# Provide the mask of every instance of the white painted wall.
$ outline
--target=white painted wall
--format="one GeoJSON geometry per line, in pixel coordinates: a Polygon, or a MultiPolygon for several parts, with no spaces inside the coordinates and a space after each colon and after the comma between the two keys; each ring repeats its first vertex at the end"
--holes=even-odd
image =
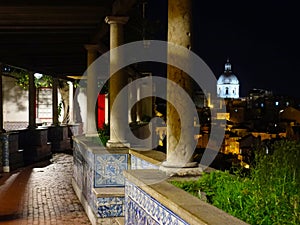
{"type": "MultiPolygon", "coordinates": [[[[24,124],[28,123],[29,111],[28,94],[28,90],[23,90],[20,86],[16,85],[16,79],[11,77],[3,76],[3,120],[4,124],[23,124],[21,126],[25,128],[28,126],[24,124]]],[[[52,114],[51,118],[45,119],[37,118],[35,122],[40,123],[46,122],[48,126],[52,124],[52,114]]],[[[61,96],[58,91],[58,104],[61,100],[61,96]]],[[[49,109],[52,113],[52,104],[49,104],[49,109]]],[[[59,121],[62,121],[63,111],[62,109],[62,116],[60,116],[59,121]]],[[[16,128],[18,127],[13,127],[16,128]]]]}
{"type": "Polygon", "coordinates": [[[4,122],[28,122],[28,92],[17,85],[16,86],[16,81],[14,78],[3,76],[3,118],[4,122]]]}

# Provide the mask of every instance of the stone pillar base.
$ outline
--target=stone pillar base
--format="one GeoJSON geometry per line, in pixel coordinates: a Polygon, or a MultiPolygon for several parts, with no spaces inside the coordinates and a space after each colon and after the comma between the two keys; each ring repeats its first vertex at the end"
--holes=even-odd
{"type": "Polygon", "coordinates": [[[126,141],[117,142],[115,141],[109,140],[106,145],[108,148],[123,148],[125,147],[130,148],[130,143],[129,143],[126,141]]]}
{"type": "Polygon", "coordinates": [[[8,166],[3,166],[3,172],[5,173],[9,173],[10,171],[10,167],[8,166]]]}
{"type": "Polygon", "coordinates": [[[88,137],[99,137],[98,133],[86,133],[85,136],[88,137]]]}
{"type": "Polygon", "coordinates": [[[193,168],[198,167],[198,163],[196,162],[189,162],[184,164],[176,163],[172,162],[164,161],[162,164],[163,167],[170,168],[176,168],[174,169],[178,168],[176,169],[181,168],[193,168]]]}
{"type": "Polygon", "coordinates": [[[191,168],[183,167],[167,167],[162,164],[159,168],[162,172],[165,172],[167,176],[177,176],[181,177],[186,176],[199,176],[203,173],[203,169],[200,166],[191,168]]]}

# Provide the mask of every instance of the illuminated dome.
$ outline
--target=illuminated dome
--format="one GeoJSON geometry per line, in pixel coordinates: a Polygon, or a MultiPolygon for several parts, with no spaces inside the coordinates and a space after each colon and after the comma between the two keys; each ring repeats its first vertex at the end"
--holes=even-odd
{"type": "Polygon", "coordinates": [[[217,84],[235,84],[239,85],[239,82],[236,76],[233,74],[228,75],[222,74],[219,78],[217,82],[217,84]]]}
{"type": "Polygon", "coordinates": [[[217,82],[217,91],[218,97],[225,98],[239,98],[239,82],[237,78],[232,72],[231,68],[231,64],[229,62],[229,58],[225,64],[225,69],[223,74],[221,74],[217,82]]]}

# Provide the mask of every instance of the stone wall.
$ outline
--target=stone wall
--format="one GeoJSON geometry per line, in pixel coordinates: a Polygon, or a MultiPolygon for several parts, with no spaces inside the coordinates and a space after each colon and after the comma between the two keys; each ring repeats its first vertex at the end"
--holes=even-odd
{"type": "Polygon", "coordinates": [[[74,162],[73,185],[75,192],[81,201],[92,224],[113,224],[115,220],[121,217],[124,217],[124,190],[125,180],[123,176],[123,171],[128,170],[130,166],[129,161],[128,149],[120,149],[108,151],[105,147],[99,145],[97,138],[87,138],[83,135],[78,137],[73,137],[74,143],[74,162]]]}
{"type": "Polygon", "coordinates": [[[99,146],[97,139],[82,137],[74,137],[74,163],[73,186],[76,193],[82,203],[89,218],[93,225],[104,224],[175,224],[182,225],[193,224],[197,225],[201,224],[220,225],[245,225],[247,224],[215,207],[203,201],[174,186],[166,181],[170,178],[158,169],[160,165],[166,158],[165,153],[154,151],[136,151],[125,149],[109,149],[99,146]]]}
{"type": "Polygon", "coordinates": [[[203,224],[216,225],[246,225],[246,223],[205,202],[174,186],[167,182],[167,178],[160,170],[151,170],[133,170],[124,172],[124,176],[126,177],[125,196],[125,224],[158,224],[199,225],[203,224]]]}

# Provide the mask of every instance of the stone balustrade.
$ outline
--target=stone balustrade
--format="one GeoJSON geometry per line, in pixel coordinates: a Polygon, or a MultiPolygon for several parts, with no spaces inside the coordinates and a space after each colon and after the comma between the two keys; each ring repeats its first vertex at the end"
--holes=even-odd
{"type": "Polygon", "coordinates": [[[125,148],[110,149],[105,147],[101,147],[98,138],[94,137],[79,136],[74,138],[74,163],[73,186],[76,193],[82,203],[89,218],[93,225],[102,224],[175,224],[185,225],[187,224],[234,225],[245,225],[246,223],[205,202],[174,186],[168,182],[169,177],[159,169],[162,162],[166,160],[166,154],[156,151],[136,151],[125,148]]]}
{"type": "Polygon", "coordinates": [[[246,225],[246,223],[205,202],[178,188],[167,182],[167,178],[164,173],[158,170],[146,169],[148,170],[138,170],[124,171],[124,175],[126,179],[125,186],[125,224],[158,224],[199,225],[246,225]]]}

